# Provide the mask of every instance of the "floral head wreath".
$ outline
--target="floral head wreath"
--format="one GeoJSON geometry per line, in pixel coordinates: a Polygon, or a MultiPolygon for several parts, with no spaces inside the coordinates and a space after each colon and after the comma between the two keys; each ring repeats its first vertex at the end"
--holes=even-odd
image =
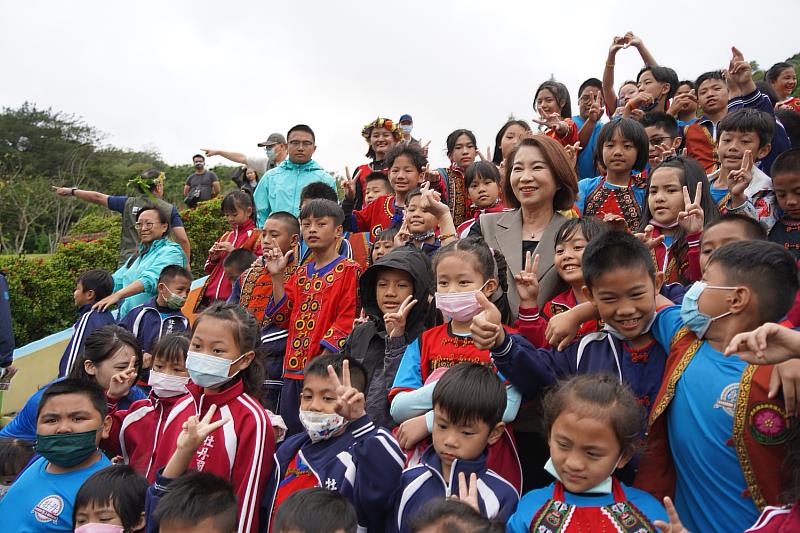
{"type": "Polygon", "coordinates": [[[135,186],[143,192],[152,197],[151,188],[154,184],[163,183],[165,178],[165,172],[160,172],[157,177],[151,178],[145,177],[141,175],[138,175],[128,181],[128,185],[132,185],[135,186]]]}
{"type": "MultiPolygon", "coordinates": [[[[370,141],[370,135],[374,128],[384,128],[391,132],[396,142],[400,141],[402,137],[402,133],[398,125],[393,120],[386,118],[378,117],[373,121],[365,125],[362,129],[362,137],[366,140],[369,145],[370,141]]],[[[367,154],[367,157],[373,158],[375,154],[370,144],[367,154]]]]}

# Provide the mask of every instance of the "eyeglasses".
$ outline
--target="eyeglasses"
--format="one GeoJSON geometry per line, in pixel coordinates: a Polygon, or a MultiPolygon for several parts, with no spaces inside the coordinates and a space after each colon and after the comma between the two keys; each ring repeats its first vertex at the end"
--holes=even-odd
{"type": "Polygon", "coordinates": [[[288,142],[289,145],[296,148],[301,146],[305,148],[309,148],[309,147],[313,146],[314,143],[310,141],[302,141],[294,140],[288,142]]]}
{"type": "Polygon", "coordinates": [[[153,222],[148,222],[150,221],[142,223],[143,222],[137,222],[133,225],[137,230],[140,229],[150,229],[156,224],[153,222]]]}
{"type": "Polygon", "coordinates": [[[654,147],[658,146],[662,144],[666,141],[675,139],[672,137],[665,136],[663,137],[654,137],[649,139],[649,145],[653,147],[654,147]]]}

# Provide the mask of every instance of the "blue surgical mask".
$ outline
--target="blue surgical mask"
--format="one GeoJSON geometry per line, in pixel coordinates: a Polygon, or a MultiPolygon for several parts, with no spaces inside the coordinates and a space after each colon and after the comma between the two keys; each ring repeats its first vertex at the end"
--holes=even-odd
{"type": "Polygon", "coordinates": [[[400,124],[400,128],[403,133],[407,134],[411,134],[411,133],[413,129],[413,125],[409,124],[408,125],[404,124],[400,124]]]}
{"type": "MultiPolygon", "coordinates": [[[[611,494],[613,485],[612,477],[611,477],[616,469],[622,456],[620,456],[614,466],[610,475],[598,484],[595,486],[583,492],[584,494],[588,493],[593,494],[611,494]]],[[[563,482],[555,467],[551,457],[545,465],[544,469],[557,480],[563,484],[563,482]]]]}
{"type": "Polygon", "coordinates": [[[268,158],[272,159],[275,155],[275,151],[274,148],[270,147],[266,147],[268,148],[265,148],[265,152],[268,158]]]}
{"type": "Polygon", "coordinates": [[[694,333],[700,338],[704,337],[712,322],[731,314],[731,310],[714,317],[712,317],[699,311],[699,297],[705,289],[734,290],[738,287],[712,286],[700,281],[694,283],[684,296],[681,307],[680,316],[686,327],[694,333]]]}
{"type": "Polygon", "coordinates": [[[187,351],[186,365],[191,381],[200,386],[206,388],[215,388],[224,384],[233,378],[236,374],[229,376],[231,366],[243,358],[245,354],[243,354],[233,361],[224,358],[192,351],[187,351]]]}

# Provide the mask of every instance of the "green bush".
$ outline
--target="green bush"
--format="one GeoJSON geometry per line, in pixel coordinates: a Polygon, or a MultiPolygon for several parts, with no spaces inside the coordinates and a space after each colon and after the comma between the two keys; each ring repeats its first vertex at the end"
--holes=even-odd
{"type": "MultiPolygon", "coordinates": [[[[28,258],[24,256],[0,256],[0,269],[8,281],[16,346],[21,346],[71,326],[77,318],[72,295],[77,277],[84,271],[95,268],[101,268],[113,273],[116,269],[120,237],[121,217],[87,214],[72,225],[69,232],[70,242],[58,245],[56,252],[47,258],[28,258]]],[[[220,213],[220,198],[202,203],[195,209],[181,212],[192,250],[191,269],[195,277],[204,277],[203,267],[209,247],[230,227],[220,213]]]]}

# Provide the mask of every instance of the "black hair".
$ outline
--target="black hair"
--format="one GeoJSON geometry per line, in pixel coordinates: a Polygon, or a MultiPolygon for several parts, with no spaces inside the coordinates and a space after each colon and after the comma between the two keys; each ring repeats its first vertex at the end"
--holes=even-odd
{"type": "Polygon", "coordinates": [[[703,73],[696,79],[694,83],[695,89],[699,91],[701,86],[705,81],[712,80],[718,80],[724,83],[725,81],[721,71],[719,70],[714,70],[703,73]]]}
{"type": "Polygon", "coordinates": [[[679,88],[684,85],[687,85],[691,90],[695,90],[695,85],[694,81],[688,80],[682,80],[678,82],[677,87],[678,88],[679,88]]]}
{"type": "Polygon", "coordinates": [[[641,118],[640,123],[643,128],[654,127],[664,130],[670,137],[675,138],[681,136],[681,131],[675,118],[663,112],[651,112],[646,114],[641,118]]]}
{"type": "Polygon", "coordinates": [[[456,143],[459,137],[465,135],[469,138],[471,142],[477,146],[477,142],[474,133],[470,130],[461,128],[463,129],[458,129],[450,133],[446,139],[446,144],[447,154],[450,155],[454,151],[456,143]]]}
{"type": "Polygon", "coordinates": [[[37,421],[44,407],[49,400],[57,396],[68,394],[78,394],[86,396],[100,415],[101,423],[108,413],[108,406],[105,392],[96,382],[83,380],[72,378],[68,378],[51,383],[45,390],[40,397],[37,409],[37,421]]]}
{"type": "Polygon", "coordinates": [[[153,348],[153,359],[161,359],[168,363],[184,366],[185,364],[190,341],[188,336],[183,332],[174,332],[162,336],[158,339],[153,348]]]}
{"type": "Polygon", "coordinates": [[[303,208],[300,213],[299,220],[312,218],[332,217],[336,226],[342,225],[345,217],[343,210],[336,202],[325,199],[315,199],[308,202],[303,208]]]}
{"type": "Polygon", "coordinates": [[[671,68],[659,65],[645,65],[638,74],[636,79],[637,85],[641,77],[645,72],[650,71],[655,80],[661,83],[668,83],[670,87],[666,96],[667,100],[671,99],[675,94],[679,85],[678,77],[675,71],[671,68]]]}
{"type": "Polygon", "coordinates": [[[254,200],[251,193],[248,189],[239,189],[228,193],[224,196],[221,205],[221,212],[223,216],[229,214],[235,214],[238,209],[246,210],[250,207],[251,211],[250,219],[255,220],[255,213],[254,200]]]}
{"type": "Polygon", "coordinates": [[[749,240],[759,240],[763,241],[767,239],[767,233],[764,227],[758,221],[751,217],[746,215],[734,213],[726,213],[720,215],[716,220],[706,223],[703,230],[704,236],[707,231],[716,226],[723,223],[736,223],[741,225],[745,228],[745,232],[749,240]]]}
{"type": "Polygon", "coordinates": [[[16,476],[22,472],[34,454],[34,442],[13,438],[2,438],[0,441],[0,476],[16,476]]]}
{"type": "Polygon", "coordinates": [[[390,169],[394,164],[395,160],[399,157],[404,155],[409,158],[418,172],[422,172],[428,164],[428,160],[418,145],[411,143],[398,143],[388,152],[384,160],[386,167],[390,169]]]}
{"type": "Polygon", "coordinates": [[[601,220],[594,217],[583,217],[569,219],[560,227],[555,237],[554,241],[555,247],[570,239],[579,231],[580,231],[587,243],[590,242],[600,235],[610,230],[610,226],[601,220]]]}
{"type": "Polygon", "coordinates": [[[506,407],[506,393],[504,385],[493,369],[478,363],[462,362],[447,370],[438,381],[434,388],[432,399],[433,406],[444,412],[451,424],[467,424],[478,421],[486,423],[491,431],[501,420],[506,407]]]}
{"type": "Polygon", "coordinates": [[[645,270],[650,278],[655,282],[656,274],[655,266],[648,248],[638,239],[630,233],[618,231],[608,231],[589,242],[582,256],[582,271],[586,287],[591,291],[596,280],[601,276],[615,269],[640,269],[645,270]]]}
{"type": "Polygon", "coordinates": [[[301,192],[300,199],[300,204],[307,200],[322,199],[338,202],[338,196],[336,190],[329,185],[323,182],[312,182],[304,187],[301,192]]]}
{"type": "Polygon", "coordinates": [[[788,433],[784,447],[783,472],[787,473],[786,485],[783,497],[783,501],[787,504],[791,505],[800,499],[800,425],[795,417],[788,426],[788,433]]]}
{"type": "Polygon", "coordinates": [[[774,176],[784,173],[800,173],[800,148],[792,148],[781,153],[774,161],[771,167],[771,175],[774,176]]]}
{"type": "Polygon", "coordinates": [[[287,142],[292,132],[304,132],[310,134],[312,137],[312,141],[315,142],[315,136],[314,132],[308,125],[302,124],[298,124],[289,129],[286,137],[287,142]]]}
{"type": "MultiPolygon", "coordinates": [[[[668,159],[649,173],[647,185],[648,197],[650,193],[650,184],[655,173],[663,169],[675,169],[679,171],[681,176],[679,180],[682,185],[686,187],[691,201],[694,202],[697,184],[702,182],[701,207],[703,209],[705,221],[712,222],[719,218],[720,214],[718,207],[711,194],[710,187],[705,171],[699,163],[691,157],[681,156],[668,159]]],[[[685,269],[683,265],[688,263],[688,257],[689,245],[685,231],[679,225],[674,233],[669,255],[675,259],[678,270],[678,279],[681,284],[687,285],[692,282],[684,275],[685,269]]],[[[652,215],[647,198],[645,200],[641,223],[637,231],[643,231],[650,222],[652,215]]]]}
{"type": "Polygon", "coordinates": [[[776,126],[774,118],[765,112],[752,108],[743,108],[727,114],[717,125],[718,140],[724,132],[738,132],[742,133],[755,132],[759,135],[759,148],[762,148],[771,142],[774,132],[776,126]]]}
{"type": "Polygon", "coordinates": [[[790,69],[794,70],[794,66],[787,62],[778,62],[773,65],[766,71],[765,76],[766,81],[770,83],[776,82],[780,75],[783,70],[790,69]]]}
{"type": "Polygon", "coordinates": [[[476,161],[468,167],[464,172],[464,186],[467,190],[476,178],[484,179],[488,179],[496,183],[500,184],[500,174],[498,168],[494,163],[487,161],[476,161]]]}
{"type": "Polygon", "coordinates": [[[80,283],[83,293],[93,289],[95,295],[95,301],[101,300],[113,293],[115,283],[112,275],[107,271],[100,269],[94,269],[83,272],[78,278],[77,283],[80,283]]]}
{"type": "Polygon", "coordinates": [[[593,87],[598,89],[602,91],[602,83],[598,78],[591,77],[586,80],[580,85],[578,94],[579,98],[587,87],[593,87]]]}
{"type": "Polygon", "coordinates": [[[205,161],[205,157],[203,154],[199,154],[199,153],[192,156],[192,160],[194,161],[194,159],[199,158],[205,161]]]}
{"type": "MultiPolygon", "coordinates": [[[[192,328],[192,336],[200,323],[209,318],[226,321],[236,325],[230,329],[233,335],[233,340],[237,344],[240,355],[254,350],[260,345],[260,332],[258,324],[253,315],[243,308],[237,305],[224,302],[216,302],[209,306],[196,318],[192,328]]],[[[259,397],[262,392],[263,376],[263,368],[254,358],[248,366],[240,372],[245,392],[255,397],[259,397]]]]}
{"type": "Polygon", "coordinates": [[[136,359],[135,366],[137,374],[141,372],[143,361],[143,354],[137,339],[131,332],[118,325],[111,324],[102,327],[94,331],[85,339],[83,352],[77,360],[69,373],[69,377],[90,383],[96,383],[96,377],[87,373],[85,366],[85,361],[90,361],[96,367],[103,362],[109,359],[126,345],[133,350],[136,359]]]}
{"type": "Polygon", "coordinates": [[[237,507],[236,496],[230,483],[211,473],[195,471],[190,471],[171,482],[168,492],[159,500],[152,518],[153,523],[160,525],[178,525],[195,526],[207,519],[211,518],[217,530],[223,532],[234,531],[237,527],[237,507]]]}
{"type": "Polygon", "coordinates": [[[793,148],[800,148],[800,114],[790,109],[777,109],[775,112],[776,118],[783,126],[793,148]]]}
{"type": "Polygon", "coordinates": [[[300,224],[298,218],[288,212],[284,211],[278,211],[271,213],[267,219],[268,220],[276,219],[283,223],[288,229],[290,235],[296,235],[300,233],[300,224]]]}
{"type": "Polygon", "coordinates": [[[368,376],[365,367],[359,362],[351,357],[336,353],[320,355],[312,359],[310,363],[305,367],[304,376],[314,375],[326,378],[328,377],[328,366],[331,365],[341,381],[342,376],[343,362],[347,360],[349,365],[351,380],[351,385],[358,390],[365,393],[368,389],[368,376]]]}
{"type": "Polygon", "coordinates": [[[275,513],[272,529],[275,533],[325,533],[334,532],[355,533],[358,528],[358,518],[355,509],[348,499],[338,492],[318,487],[297,490],[288,496],[275,513]]]}
{"type": "Polygon", "coordinates": [[[546,435],[548,439],[554,423],[563,412],[575,413],[580,418],[589,418],[607,420],[613,428],[621,449],[621,453],[634,453],[640,445],[645,423],[645,414],[634,393],[628,385],[620,381],[616,375],[601,373],[577,375],[562,381],[547,393],[543,400],[543,419],[546,435]]]}
{"type": "Polygon", "coordinates": [[[411,533],[418,533],[435,526],[437,527],[436,531],[444,533],[504,533],[506,529],[504,523],[494,520],[490,520],[464,502],[456,500],[439,498],[428,501],[411,519],[409,525],[411,533]]]}
{"type": "Polygon", "coordinates": [[[615,118],[601,128],[596,139],[593,155],[595,162],[601,164],[605,167],[603,159],[603,146],[612,139],[615,133],[619,130],[622,137],[633,143],[637,150],[637,157],[632,170],[640,171],[644,170],[649,160],[649,140],[643,126],[637,121],[633,119],[624,118],[615,118]]]}
{"type": "Polygon", "coordinates": [[[527,132],[531,132],[531,127],[526,121],[513,119],[515,120],[510,120],[504,124],[498,132],[495,139],[495,146],[492,161],[495,165],[500,165],[503,159],[501,148],[502,140],[508,128],[515,125],[527,132]]]}
{"type": "Polygon", "coordinates": [[[249,268],[256,259],[256,255],[251,250],[243,248],[238,248],[227,254],[223,261],[223,268],[231,268],[240,274],[249,268]]]}
{"type": "Polygon", "coordinates": [[[416,187],[406,193],[405,201],[406,207],[409,205],[412,199],[418,196],[422,196],[422,190],[420,187],[416,187]]]}
{"type": "Polygon", "coordinates": [[[132,531],[144,520],[145,500],[149,484],[146,479],[139,474],[130,465],[118,464],[109,466],[95,472],[84,481],[76,494],[73,509],[72,521],[75,528],[78,513],[89,505],[102,506],[110,503],[113,507],[115,512],[122,522],[122,526],[126,532],[132,531]]]}
{"type": "Polygon", "coordinates": [[[553,95],[556,100],[557,104],[560,108],[560,114],[562,118],[571,118],[571,100],[568,89],[564,84],[551,79],[540,84],[535,93],[533,101],[533,109],[538,112],[537,104],[536,103],[539,93],[543,90],[547,90],[553,95]]]}
{"type": "Polygon", "coordinates": [[[771,84],[763,80],[760,81],[756,82],[756,87],[762,94],[767,96],[772,104],[773,107],[782,100],[774,89],[771,84]]]}
{"type": "Polygon", "coordinates": [[[724,272],[728,286],[742,285],[749,287],[758,298],[758,319],[760,323],[780,321],[792,307],[798,287],[798,273],[797,264],[791,253],[782,246],[774,242],[749,240],[729,243],[715,250],[709,260],[707,268],[712,264],[720,265],[724,272]]]}
{"type": "Polygon", "coordinates": [[[372,258],[376,243],[380,241],[386,241],[393,242],[395,237],[399,231],[398,227],[384,229],[374,238],[370,246],[368,257],[368,266],[372,266],[373,262],[372,258]]]}
{"type": "Polygon", "coordinates": [[[381,181],[387,186],[391,187],[387,174],[383,172],[377,171],[373,171],[366,176],[365,181],[365,185],[373,181],[381,181]]]}
{"type": "MultiPolygon", "coordinates": [[[[455,254],[459,254],[463,256],[469,256],[474,269],[481,274],[484,281],[490,279],[495,279],[500,283],[501,287],[507,287],[507,282],[505,269],[500,270],[500,265],[496,263],[495,255],[481,236],[469,236],[450,243],[440,249],[433,258],[432,267],[435,276],[438,265],[447,255],[455,254]]],[[[506,260],[503,256],[503,264],[506,260]]]]}
{"type": "Polygon", "coordinates": [[[191,282],[193,279],[191,272],[187,269],[179,265],[168,265],[161,270],[157,283],[162,283],[167,284],[179,277],[185,278],[191,282]]]}

